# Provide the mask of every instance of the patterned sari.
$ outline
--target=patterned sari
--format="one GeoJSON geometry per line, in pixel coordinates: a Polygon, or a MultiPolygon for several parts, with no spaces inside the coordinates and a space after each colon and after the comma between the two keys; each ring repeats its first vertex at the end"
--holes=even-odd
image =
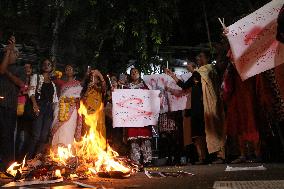
{"type": "Polygon", "coordinates": [[[74,80],[74,81],[67,82],[62,85],[61,91],[61,95],[59,99],[59,104],[55,107],[54,114],[54,119],[52,127],[52,146],[59,145],[57,144],[62,144],[66,146],[73,143],[75,138],[77,140],[81,139],[82,120],[80,116],[78,115],[78,111],[80,103],[80,94],[82,89],[81,84],[79,81],[74,80]]]}
{"type": "MultiPolygon", "coordinates": [[[[89,114],[93,114],[97,111],[99,110],[100,106],[104,106],[103,103],[103,95],[100,89],[96,89],[95,87],[89,87],[84,96],[82,100],[87,109],[88,113],[89,114]]],[[[103,109],[98,112],[98,120],[96,129],[100,134],[102,136],[106,139],[106,133],[105,120],[105,116],[104,109],[103,109]]],[[[83,123],[83,133],[86,134],[89,129],[87,125],[83,123]]]]}

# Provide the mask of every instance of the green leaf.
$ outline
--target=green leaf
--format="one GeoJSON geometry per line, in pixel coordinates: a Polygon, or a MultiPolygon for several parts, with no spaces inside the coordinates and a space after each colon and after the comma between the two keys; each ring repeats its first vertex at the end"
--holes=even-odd
{"type": "Polygon", "coordinates": [[[139,35],[137,31],[132,31],[132,33],[134,37],[138,37],[138,35],[139,35]]]}
{"type": "Polygon", "coordinates": [[[150,15],[149,19],[149,23],[154,25],[158,24],[158,20],[153,16],[155,15],[150,15]]]}
{"type": "Polygon", "coordinates": [[[97,1],[95,0],[89,0],[91,6],[95,6],[97,3],[97,1]]]}

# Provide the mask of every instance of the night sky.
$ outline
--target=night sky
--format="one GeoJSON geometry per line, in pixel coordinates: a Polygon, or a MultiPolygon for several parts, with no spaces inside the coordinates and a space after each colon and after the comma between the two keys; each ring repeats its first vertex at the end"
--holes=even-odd
{"type": "Polygon", "coordinates": [[[210,33],[211,37],[211,41],[216,42],[220,41],[220,36],[222,29],[220,24],[217,19],[219,17],[224,17],[226,25],[229,25],[248,14],[261,7],[270,1],[268,0],[205,0],[180,0],[178,9],[179,15],[174,24],[174,31],[173,35],[170,40],[169,44],[175,46],[193,46],[197,45],[201,43],[207,43],[208,41],[203,9],[203,3],[206,10],[210,33]]]}

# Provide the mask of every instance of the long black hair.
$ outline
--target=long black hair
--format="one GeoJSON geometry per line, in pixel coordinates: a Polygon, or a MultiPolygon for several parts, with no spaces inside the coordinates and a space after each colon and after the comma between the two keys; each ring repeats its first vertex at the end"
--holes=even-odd
{"type": "Polygon", "coordinates": [[[51,64],[52,68],[50,72],[51,74],[54,70],[54,63],[51,59],[47,58],[44,58],[40,61],[39,66],[39,73],[43,74],[41,73],[43,73],[42,66],[43,68],[43,64],[45,61],[49,61],[51,64]]]}
{"type": "Polygon", "coordinates": [[[133,70],[137,70],[139,74],[139,80],[138,78],[139,82],[142,82],[143,81],[141,77],[141,71],[138,69],[134,67],[132,69],[131,67],[130,74],[130,75],[128,79],[130,84],[131,83],[133,82],[131,75],[131,73],[133,70]]]}

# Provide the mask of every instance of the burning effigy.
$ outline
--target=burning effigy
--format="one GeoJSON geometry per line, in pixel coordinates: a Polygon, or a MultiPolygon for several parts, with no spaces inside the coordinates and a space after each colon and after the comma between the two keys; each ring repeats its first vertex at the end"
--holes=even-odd
{"type": "Polygon", "coordinates": [[[35,184],[41,184],[59,182],[65,179],[69,180],[86,179],[98,176],[100,177],[123,178],[127,178],[138,171],[138,166],[131,162],[128,158],[119,156],[119,154],[110,147],[106,140],[97,129],[99,115],[103,110],[103,103],[96,112],[92,114],[88,114],[87,109],[81,101],[79,112],[79,114],[83,115],[85,119],[85,123],[89,126],[89,131],[79,142],[75,141],[67,146],[59,146],[50,150],[50,154],[46,155],[38,154],[34,159],[27,161],[24,159],[22,163],[14,162],[6,171],[6,173],[17,181],[19,185],[25,185],[23,182],[34,184],[36,180],[39,181],[35,184]]]}

